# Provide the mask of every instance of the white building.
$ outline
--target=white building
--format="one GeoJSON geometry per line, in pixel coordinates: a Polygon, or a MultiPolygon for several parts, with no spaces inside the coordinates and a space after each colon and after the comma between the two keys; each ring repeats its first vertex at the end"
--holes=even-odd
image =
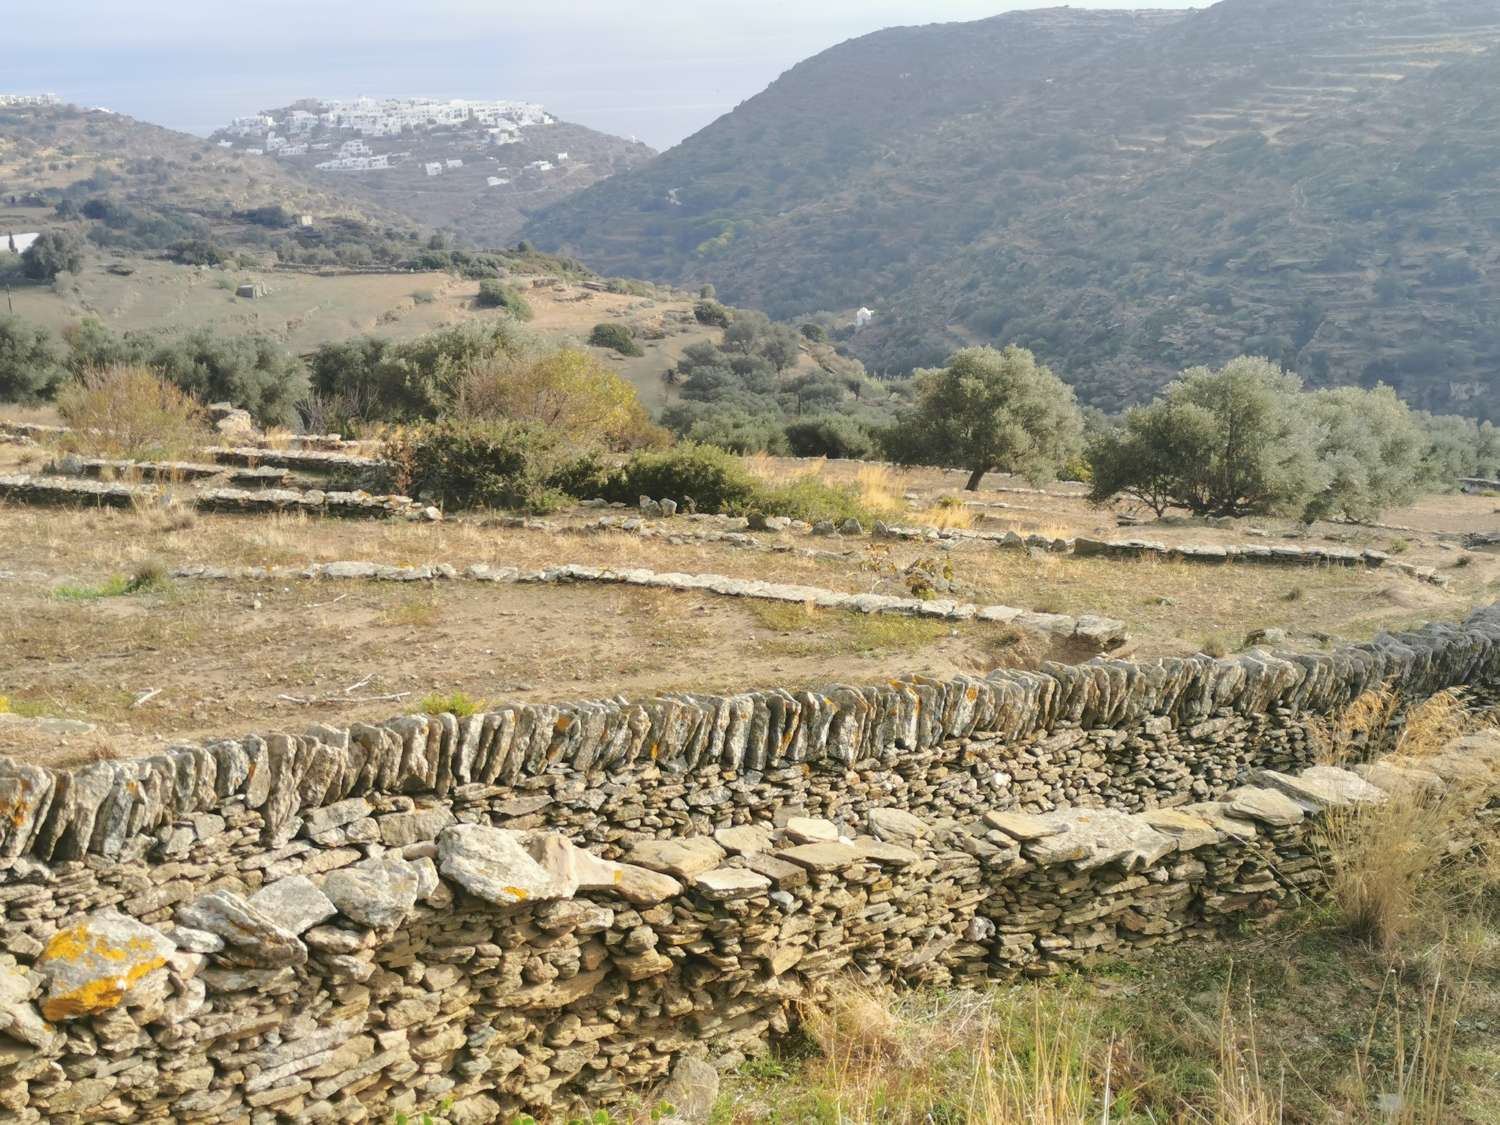
{"type": "Polygon", "coordinates": [[[464,166],[463,160],[459,158],[448,158],[445,162],[447,169],[458,169],[464,166]]]}
{"type": "MultiPolygon", "coordinates": [[[[40,237],[38,232],[24,233],[7,232],[4,236],[0,236],[0,254],[23,254],[40,237]]],[[[13,104],[33,104],[31,103],[9,103],[13,104]]]]}
{"type": "Polygon", "coordinates": [[[507,178],[496,176],[491,176],[487,178],[487,185],[492,188],[510,184],[511,180],[507,178]]]}
{"type": "Polygon", "coordinates": [[[429,162],[424,165],[425,174],[429,177],[433,177],[441,175],[445,169],[441,162],[429,162]]]}
{"type": "Polygon", "coordinates": [[[62,105],[61,99],[56,94],[0,94],[0,106],[9,107],[37,107],[62,105]]]}
{"type": "Polygon", "coordinates": [[[569,158],[569,154],[566,152],[561,152],[556,154],[556,162],[559,164],[567,162],[569,158]]]}
{"type": "Polygon", "coordinates": [[[873,320],[875,316],[875,312],[867,307],[862,307],[855,313],[855,319],[854,326],[857,331],[868,326],[873,320]]]}

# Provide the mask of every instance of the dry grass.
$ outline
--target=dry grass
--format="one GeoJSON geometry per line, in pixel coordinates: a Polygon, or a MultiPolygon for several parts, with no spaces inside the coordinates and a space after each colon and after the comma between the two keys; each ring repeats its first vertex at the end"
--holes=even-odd
{"type": "Polygon", "coordinates": [[[928,508],[913,512],[911,516],[912,521],[919,525],[945,529],[972,529],[976,521],[974,510],[951,497],[941,497],[939,501],[928,508]]]}
{"type": "Polygon", "coordinates": [[[193,399],[146,367],[124,366],[92,370],[58,391],[57,408],[65,423],[74,429],[64,439],[69,450],[94,456],[146,460],[163,460],[187,457],[206,442],[209,433],[200,407],[193,399]]]}

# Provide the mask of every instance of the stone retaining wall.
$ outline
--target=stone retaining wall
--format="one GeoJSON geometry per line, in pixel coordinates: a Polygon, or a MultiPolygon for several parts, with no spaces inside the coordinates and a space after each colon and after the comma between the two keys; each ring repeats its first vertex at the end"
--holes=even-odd
{"type": "MultiPolygon", "coordinates": [[[[1369,688],[1388,686],[1410,701],[1459,685],[1486,699],[1500,684],[1500,610],[1325,654],[1246,654],[1135,665],[1111,660],[940,682],[914,676],[881,687],[520,707],[228,740],[64,772],[0,761],[0,1103],[15,1121],[374,1122],[451,1098],[453,1123],[502,1122],[518,1111],[648,1088],[694,1051],[727,1066],[786,1026],[791,1008],[848,971],[899,983],[968,984],[995,973],[1047,974],[1094,951],[1131,951],[1262,915],[1317,883],[1313,843],[1323,809],[1382,799],[1380,790],[1435,779],[1386,765],[1349,774],[1315,766],[1319,724],[1369,688]]],[[[1475,763],[1500,767],[1500,745],[1482,736],[1423,766],[1472,786],[1475,763]]]]}
{"type": "Polygon", "coordinates": [[[1251,564],[1296,567],[1346,567],[1381,568],[1399,572],[1437,586],[1446,586],[1449,580],[1434,568],[1401,562],[1384,552],[1371,549],[1359,550],[1325,547],[1303,547],[1287,544],[1170,544],[1140,539],[1100,540],[1082,537],[1063,538],[992,531],[897,526],[877,523],[875,535],[911,541],[989,543],[1001,548],[1040,550],[1065,555],[1119,559],[1151,559],[1219,565],[1238,562],[1251,564]]]}
{"type": "Polygon", "coordinates": [[[1045,635],[1059,642],[1072,643],[1086,651],[1113,651],[1127,642],[1126,624],[1115,619],[1030,612],[1002,605],[976,605],[948,599],[924,599],[873,594],[852,594],[819,587],[736,578],[717,574],[662,573],[645,568],[616,568],[566,564],[537,569],[473,565],[460,572],[451,565],[395,566],[357,561],[342,561],[301,566],[263,567],[219,567],[191,566],[174,569],[175,578],[206,580],[317,580],[436,581],[462,579],[492,583],[547,584],[595,583],[703,593],[852,612],[1003,624],[1045,635]]]}
{"type": "Polygon", "coordinates": [[[117,483],[70,477],[48,477],[25,474],[0,475],[0,499],[38,506],[79,507],[169,507],[180,502],[199,511],[244,514],[300,513],[341,518],[402,518],[441,521],[441,511],[403,496],[381,496],[359,491],[298,490],[279,488],[207,488],[185,492],[180,499],[154,485],[117,483]]]}

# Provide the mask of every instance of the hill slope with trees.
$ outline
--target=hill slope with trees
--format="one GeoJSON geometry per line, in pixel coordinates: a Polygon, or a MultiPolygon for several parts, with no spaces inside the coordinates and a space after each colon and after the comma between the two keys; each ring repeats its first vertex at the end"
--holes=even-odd
{"type": "Polygon", "coordinates": [[[797,66],[760,95],[643,168],[614,177],[547,210],[524,232],[541,246],[573,252],[603,271],[716,284],[726,299],[783,317],[870,305],[879,315],[850,345],[872,368],[896,372],[937,362],[957,347],[985,343],[1025,345],[1066,376],[1086,402],[1113,409],[1144,400],[1186,366],[1264,354],[1320,385],[1391,385],[1416,406],[1494,418],[1500,411],[1494,373],[1500,364],[1500,238],[1500,18],[1479,0],[1226,0],[1201,12],[1093,12],[1062,9],[1014,13],[972,23],[889,30],[844,44],[797,66]]]}

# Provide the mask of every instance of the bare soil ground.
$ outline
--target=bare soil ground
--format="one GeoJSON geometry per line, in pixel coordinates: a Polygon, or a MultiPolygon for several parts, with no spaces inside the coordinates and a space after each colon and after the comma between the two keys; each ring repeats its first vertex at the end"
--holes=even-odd
{"type": "MultiPolygon", "coordinates": [[[[0,727],[0,751],[59,761],[142,751],[161,742],[382,716],[420,708],[425,696],[462,691],[474,700],[563,700],[677,690],[726,691],[875,680],[903,672],[979,672],[1069,657],[1007,627],[859,616],[691,594],[609,587],[495,586],[462,582],[171,581],[133,594],[107,588],[144,567],[286,565],[345,559],[404,565],[480,563],[529,567],[571,562],[794,581],[852,592],[907,593],[905,571],[924,558],[951,565],[957,597],[1033,610],[1118,617],[1131,629],[1133,654],[1142,657],[1237,650],[1252,629],[1284,628],[1295,646],[1318,648],[1432,620],[1456,620],[1500,595],[1500,556],[1446,549],[1434,533],[1500,527],[1493,499],[1441,496],[1402,517],[1435,530],[1408,536],[1404,558],[1447,568],[1447,590],[1390,572],[1073,559],[965,543],[951,548],[875,539],[761,535],[761,551],[688,538],[707,525],[680,518],[656,525],[684,536],[679,542],[581,530],[597,513],[579,510],[553,517],[550,530],[505,527],[483,516],[425,524],[0,507],[0,693],[17,713],[79,719],[100,725],[96,734],[60,739],[18,726],[0,727]]],[[[1171,541],[1245,541],[1249,526],[1113,528],[1113,515],[1074,499],[990,490],[976,499],[1027,509],[978,509],[984,525],[1058,534],[1130,534],[1171,541]]],[[[890,519],[913,522],[938,496],[952,494],[956,473],[866,471],[865,484],[916,497],[890,519]]],[[[1309,541],[1391,547],[1393,532],[1330,526],[1309,541]]],[[[761,472],[814,471],[853,480],[857,466],[758,462],[761,472]]],[[[0,471],[39,452],[0,445],[0,471]]],[[[1290,533],[1272,521],[1253,524],[1273,537],[1290,533]]]]}

